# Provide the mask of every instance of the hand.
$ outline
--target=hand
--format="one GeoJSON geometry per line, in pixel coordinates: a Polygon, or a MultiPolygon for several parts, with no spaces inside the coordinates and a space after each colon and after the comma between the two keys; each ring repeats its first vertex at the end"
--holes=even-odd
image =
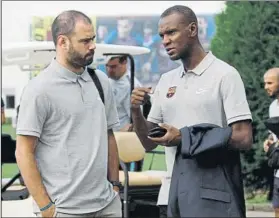
{"type": "Polygon", "coordinates": [[[272,145],[274,142],[274,140],[268,139],[267,138],[264,142],[263,147],[265,152],[267,152],[271,144],[272,145]]]}
{"type": "Polygon", "coordinates": [[[131,104],[132,108],[139,108],[141,104],[142,106],[143,104],[145,99],[144,99],[146,94],[151,93],[151,88],[147,88],[141,87],[140,88],[136,88],[132,91],[131,100],[131,104]]]}
{"type": "Polygon", "coordinates": [[[41,212],[42,217],[54,217],[56,209],[55,204],[54,203],[51,207],[46,210],[41,212]]]}
{"type": "Polygon", "coordinates": [[[119,130],[122,132],[129,132],[133,130],[133,125],[132,124],[128,124],[119,130]]]}
{"type": "Polygon", "coordinates": [[[159,124],[159,126],[167,130],[167,132],[164,136],[159,138],[149,137],[148,138],[154,142],[161,145],[169,147],[174,146],[176,146],[181,143],[181,135],[180,130],[174,127],[167,124],[159,124]]]}
{"type": "Polygon", "coordinates": [[[113,186],[113,190],[117,192],[118,194],[120,190],[118,186],[113,186]]]}

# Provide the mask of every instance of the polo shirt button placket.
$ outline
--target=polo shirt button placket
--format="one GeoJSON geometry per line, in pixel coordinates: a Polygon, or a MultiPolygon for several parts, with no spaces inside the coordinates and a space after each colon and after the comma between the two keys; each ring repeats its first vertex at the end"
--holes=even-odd
{"type": "Polygon", "coordinates": [[[185,77],[184,89],[188,89],[189,87],[189,83],[190,75],[191,74],[187,73],[183,76],[185,77]]]}
{"type": "Polygon", "coordinates": [[[81,78],[79,75],[77,78],[77,81],[76,81],[79,86],[81,90],[81,95],[83,103],[84,103],[85,99],[84,98],[84,90],[82,84],[81,78]]]}

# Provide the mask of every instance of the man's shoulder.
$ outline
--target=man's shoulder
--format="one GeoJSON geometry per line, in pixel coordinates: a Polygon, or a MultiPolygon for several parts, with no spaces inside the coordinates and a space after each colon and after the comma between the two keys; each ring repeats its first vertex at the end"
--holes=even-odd
{"type": "Polygon", "coordinates": [[[160,80],[167,80],[174,77],[175,76],[179,76],[180,73],[182,73],[183,67],[181,64],[179,67],[178,65],[178,67],[167,72],[162,74],[160,80]]]}
{"type": "Polygon", "coordinates": [[[214,62],[213,61],[213,65],[214,71],[218,71],[218,72],[221,76],[234,75],[239,74],[238,70],[235,67],[228,63],[216,57],[214,58],[216,58],[214,62]]]}
{"type": "Polygon", "coordinates": [[[105,82],[109,82],[109,79],[107,75],[102,71],[98,69],[94,69],[95,72],[101,83],[102,81],[104,83],[105,82]]]}
{"type": "Polygon", "coordinates": [[[106,73],[98,69],[94,69],[95,72],[101,84],[102,88],[103,89],[106,94],[108,89],[109,90],[111,87],[115,86],[113,84],[113,81],[110,81],[110,80],[106,73]]]}
{"type": "Polygon", "coordinates": [[[41,71],[37,76],[32,78],[27,84],[24,89],[25,94],[37,95],[41,95],[42,94],[47,93],[47,89],[50,88],[49,80],[47,78],[46,74],[47,72],[45,71],[41,71]]]}

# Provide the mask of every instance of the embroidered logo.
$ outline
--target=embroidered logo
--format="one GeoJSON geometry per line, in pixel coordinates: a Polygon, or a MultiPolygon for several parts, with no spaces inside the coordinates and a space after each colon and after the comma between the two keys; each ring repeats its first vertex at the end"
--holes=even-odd
{"type": "Polygon", "coordinates": [[[168,98],[169,98],[173,97],[176,92],[176,90],[177,86],[174,86],[169,88],[167,93],[166,96],[168,98]]]}
{"type": "Polygon", "coordinates": [[[202,94],[208,91],[208,89],[204,89],[200,88],[201,89],[196,90],[196,94],[199,94],[197,95],[202,94]]]}

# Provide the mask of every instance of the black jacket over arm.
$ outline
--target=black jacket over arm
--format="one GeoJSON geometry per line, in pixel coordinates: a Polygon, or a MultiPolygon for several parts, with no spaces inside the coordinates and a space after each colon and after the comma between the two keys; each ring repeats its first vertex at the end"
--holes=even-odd
{"type": "Polygon", "coordinates": [[[274,169],[279,169],[279,147],[276,146],[276,143],[273,143],[269,148],[267,153],[268,159],[268,166],[274,169]]]}
{"type": "Polygon", "coordinates": [[[182,139],[182,144],[178,147],[172,177],[169,197],[168,212],[168,217],[245,217],[245,206],[243,186],[241,174],[240,156],[239,151],[228,149],[228,141],[231,137],[232,131],[231,127],[223,128],[210,124],[200,124],[189,127],[185,127],[181,129],[182,139]]]}

